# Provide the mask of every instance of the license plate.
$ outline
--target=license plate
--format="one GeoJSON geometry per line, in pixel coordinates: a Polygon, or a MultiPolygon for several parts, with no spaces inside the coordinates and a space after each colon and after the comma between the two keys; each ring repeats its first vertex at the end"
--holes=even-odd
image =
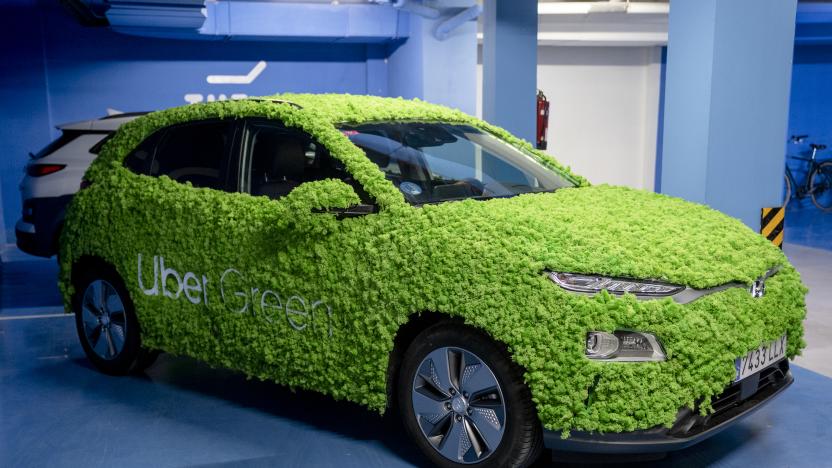
{"type": "Polygon", "coordinates": [[[735,382],[739,381],[777,362],[785,357],[787,346],[787,335],[785,334],[779,338],[767,343],[762,344],[759,348],[751,351],[746,355],[735,360],[736,375],[734,381],[735,382]]]}

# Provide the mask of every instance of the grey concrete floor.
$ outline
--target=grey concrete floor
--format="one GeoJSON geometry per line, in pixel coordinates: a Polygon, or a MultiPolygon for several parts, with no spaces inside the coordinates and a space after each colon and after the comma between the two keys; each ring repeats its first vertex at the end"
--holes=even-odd
{"type": "Polygon", "coordinates": [[[784,250],[790,260],[800,273],[809,290],[807,301],[808,314],[804,323],[807,346],[804,350],[802,355],[795,360],[796,364],[832,378],[832,251],[801,246],[794,244],[787,244],[784,250]]]}

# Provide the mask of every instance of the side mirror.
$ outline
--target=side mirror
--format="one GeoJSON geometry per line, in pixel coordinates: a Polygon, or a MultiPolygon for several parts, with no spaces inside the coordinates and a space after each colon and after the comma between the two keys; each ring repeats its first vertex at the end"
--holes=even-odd
{"type": "Polygon", "coordinates": [[[285,222],[281,224],[307,230],[328,232],[335,229],[337,222],[334,214],[327,215],[327,213],[346,210],[361,203],[360,198],[351,186],[342,181],[334,179],[326,179],[318,181],[307,182],[297,187],[278,202],[285,210],[282,216],[285,222]]]}

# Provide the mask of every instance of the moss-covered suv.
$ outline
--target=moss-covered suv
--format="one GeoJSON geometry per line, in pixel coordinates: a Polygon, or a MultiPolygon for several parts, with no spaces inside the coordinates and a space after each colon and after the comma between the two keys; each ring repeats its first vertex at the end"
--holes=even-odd
{"type": "Polygon", "coordinates": [[[618,187],[595,186],[504,130],[450,109],[418,101],[346,95],[281,95],[267,98],[193,105],[149,114],[123,126],[104,147],[71,206],[62,238],[60,280],[67,310],[75,312],[80,340],[90,360],[105,373],[120,374],[148,366],[160,351],[190,356],[290,386],[312,389],[380,411],[395,406],[409,434],[429,459],[440,465],[523,466],[535,460],[544,445],[566,450],[667,451],[696,443],[757,408],[792,383],[787,360],[802,350],[805,288],[781,251],[739,222],[706,207],[662,195],[618,187]]]}

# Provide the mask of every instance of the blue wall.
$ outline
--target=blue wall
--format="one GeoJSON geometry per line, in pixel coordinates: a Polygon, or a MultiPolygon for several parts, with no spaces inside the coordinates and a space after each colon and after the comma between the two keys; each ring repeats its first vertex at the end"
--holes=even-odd
{"type": "MultiPolygon", "coordinates": [[[[796,45],[794,53],[794,60],[789,118],[789,135],[800,134],[809,134],[806,144],[799,146],[787,144],[786,150],[791,154],[809,153],[808,143],[814,142],[826,144],[832,147],[832,45],[796,45]]],[[[791,160],[788,162],[799,184],[806,177],[805,162],[791,160]]],[[[789,208],[806,208],[817,210],[808,198],[806,199],[793,201],[789,208]]],[[[827,159],[832,157],[832,152],[828,151],[817,154],[819,158],[827,159]]]]}
{"type": "Polygon", "coordinates": [[[310,44],[243,42],[212,42],[153,39],[121,35],[104,28],[86,28],[81,26],[56,2],[19,1],[0,7],[0,90],[0,191],[1,209],[0,242],[14,242],[13,227],[20,214],[20,201],[17,187],[29,151],[36,151],[58,135],[53,126],[70,121],[91,119],[106,115],[107,107],[125,111],[152,110],[186,104],[185,95],[200,95],[206,100],[234,94],[261,95],[279,92],[343,92],[387,95],[387,70],[378,46],[359,44],[310,44]],[[206,83],[208,74],[246,74],[262,59],[268,66],[250,85],[221,85],[206,83]]]}

